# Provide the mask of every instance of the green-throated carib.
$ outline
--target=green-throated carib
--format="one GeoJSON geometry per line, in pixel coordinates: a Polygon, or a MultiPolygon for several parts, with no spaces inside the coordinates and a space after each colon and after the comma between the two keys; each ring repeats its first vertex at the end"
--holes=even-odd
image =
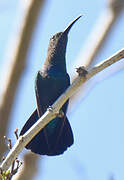
{"type": "MultiPolygon", "coordinates": [[[[81,16],[79,16],[62,32],[60,32],[54,35],[50,40],[49,46],[48,48],[47,57],[43,66],[38,72],[36,77],[35,84],[36,99],[37,103],[37,108],[32,114],[25,124],[21,131],[20,135],[23,135],[40,117],[44,114],[48,107],[52,105],[57,99],[67,88],[70,84],[70,79],[66,69],[66,49],[68,37],[68,34],[70,30],[73,25],[81,16]]],[[[64,114],[64,116],[62,117],[58,116],[50,122],[26,145],[26,148],[31,150],[32,152],[43,155],[48,155],[50,156],[62,154],[65,150],[73,144],[73,134],[68,120],[66,114],[69,100],[62,107],[61,109],[64,114]]]]}

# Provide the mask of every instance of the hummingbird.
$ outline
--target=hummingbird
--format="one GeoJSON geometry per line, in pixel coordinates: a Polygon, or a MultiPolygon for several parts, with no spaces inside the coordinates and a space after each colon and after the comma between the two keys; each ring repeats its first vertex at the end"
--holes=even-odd
{"type": "MultiPolygon", "coordinates": [[[[38,71],[36,77],[35,81],[35,85],[36,101],[37,107],[30,117],[29,118],[23,127],[20,133],[20,135],[22,135],[36,122],[57,99],[68,87],[70,84],[70,78],[67,72],[66,67],[66,49],[68,38],[68,34],[70,30],[73,25],[81,16],[81,15],[75,19],[67,26],[63,32],[61,32],[57,33],[50,38],[50,40],[48,48],[47,56],[42,68],[38,71]]],[[[69,147],[73,144],[74,141],[73,134],[70,124],[66,115],[69,102],[69,100],[68,99],[62,107],[60,111],[64,113],[60,116],[58,115],[44,127],[26,146],[26,148],[37,154],[44,155],[53,156],[63,154],[67,149],[69,147]]]]}

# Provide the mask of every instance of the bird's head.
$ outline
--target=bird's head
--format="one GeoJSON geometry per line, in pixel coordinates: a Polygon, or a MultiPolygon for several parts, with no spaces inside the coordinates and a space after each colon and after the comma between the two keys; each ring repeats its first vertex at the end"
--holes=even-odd
{"type": "Polygon", "coordinates": [[[70,30],[73,25],[81,16],[81,15],[79,16],[70,23],[63,32],[56,33],[56,34],[51,37],[53,38],[50,38],[50,40],[48,50],[48,55],[54,56],[55,54],[64,55],[65,55],[66,47],[68,38],[68,34],[70,30]]]}

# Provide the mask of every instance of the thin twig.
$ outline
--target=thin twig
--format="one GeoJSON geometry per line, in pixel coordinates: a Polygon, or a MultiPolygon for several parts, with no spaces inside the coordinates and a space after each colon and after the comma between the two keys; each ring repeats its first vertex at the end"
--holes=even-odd
{"type": "MultiPolygon", "coordinates": [[[[37,161],[39,158],[39,156],[31,152],[30,153],[26,153],[24,156],[24,162],[23,167],[22,165],[20,169],[19,169],[17,174],[13,176],[13,180],[18,180],[16,179],[21,180],[25,180],[23,179],[28,180],[30,180],[34,178],[34,177],[37,173],[38,169],[38,165],[37,161]]],[[[42,160],[42,157],[39,159],[42,160]]]]}
{"type": "Polygon", "coordinates": [[[52,106],[52,108],[48,109],[45,113],[23,136],[20,136],[16,143],[6,158],[1,165],[0,168],[3,172],[7,170],[18,155],[22,150],[38,132],[54,118],[56,117],[56,115],[59,111],[59,110],[62,106],[67,100],[67,99],[71,97],[82,84],[107,67],[118,61],[123,58],[124,58],[124,49],[122,49],[104,61],[97,65],[93,68],[84,76],[79,76],[74,80],[72,84],[58,99],[52,106]]]}

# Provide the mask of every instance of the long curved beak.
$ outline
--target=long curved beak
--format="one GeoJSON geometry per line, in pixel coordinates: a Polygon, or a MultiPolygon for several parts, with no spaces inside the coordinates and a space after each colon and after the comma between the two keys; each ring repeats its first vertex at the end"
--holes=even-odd
{"type": "Polygon", "coordinates": [[[81,17],[83,16],[81,15],[79,16],[72,21],[66,28],[63,33],[68,34],[68,33],[75,22],[81,17]]]}

